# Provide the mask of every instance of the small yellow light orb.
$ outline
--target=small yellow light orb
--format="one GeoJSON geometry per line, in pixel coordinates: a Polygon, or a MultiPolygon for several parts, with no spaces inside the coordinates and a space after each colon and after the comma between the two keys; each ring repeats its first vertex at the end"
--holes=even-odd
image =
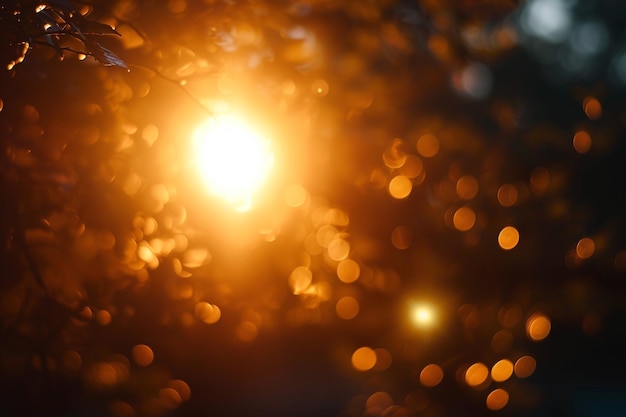
{"type": "Polygon", "coordinates": [[[411,311],[411,318],[413,323],[418,326],[423,328],[430,327],[434,324],[435,320],[435,315],[433,310],[430,306],[424,305],[414,305],[411,311]]]}
{"type": "Polygon", "coordinates": [[[230,115],[220,115],[210,119],[198,127],[193,134],[193,150],[199,174],[211,193],[234,205],[238,211],[247,211],[251,208],[252,198],[267,178],[271,170],[274,160],[274,156],[268,141],[264,140],[259,134],[239,119],[230,115]]]}

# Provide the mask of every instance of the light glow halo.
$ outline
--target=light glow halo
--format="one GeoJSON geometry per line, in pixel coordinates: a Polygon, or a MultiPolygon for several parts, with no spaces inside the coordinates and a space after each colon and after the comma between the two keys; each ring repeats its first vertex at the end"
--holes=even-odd
{"type": "Polygon", "coordinates": [[[233,205],[237,211],[245,212],[251,208],[253,195],[258,191],[268,177],[274,162],[274,156],[269,143],[260,134],[234,115],[219,115],[209,119],[195,129],[192,139],[194,155],[199,174],[211,194],[218,196],[233,205]]]}

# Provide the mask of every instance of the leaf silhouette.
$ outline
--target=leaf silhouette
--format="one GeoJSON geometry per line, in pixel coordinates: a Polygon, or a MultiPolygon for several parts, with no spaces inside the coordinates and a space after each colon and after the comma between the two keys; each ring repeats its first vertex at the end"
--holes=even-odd
{"type": "Polygon", "coordinates": [[[87,19],[83,16],[78,13],[74,13],[70,19],[73,24],[80,29],[83,34],[96,35],[115,35],[120,36],[122,35],[109,25],[95,21],[87,19]]]}
{"type": "Polygon", "coordinates": [[[95,59],[101,63],[106,66],[118,66],[128,70],[126,63],[113,52],[107,48],[97,42],[88,40],[85,42],[85,46],[95,59]]]}

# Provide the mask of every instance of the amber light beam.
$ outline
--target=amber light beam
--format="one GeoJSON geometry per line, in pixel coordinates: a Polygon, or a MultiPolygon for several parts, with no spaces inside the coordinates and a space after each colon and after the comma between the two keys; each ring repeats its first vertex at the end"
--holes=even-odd
{"type": "Polygon", "coordinates": [[[274,156],[268,141],[243,121],[231,115],[222,115],[210,118],[195,130],[193,136],[193,147],[200,176],[211,193],[233,205],[237,211],[244,212],[250,210],[254,194],[257,193],[269,175],[274,162],[274,156]]]}

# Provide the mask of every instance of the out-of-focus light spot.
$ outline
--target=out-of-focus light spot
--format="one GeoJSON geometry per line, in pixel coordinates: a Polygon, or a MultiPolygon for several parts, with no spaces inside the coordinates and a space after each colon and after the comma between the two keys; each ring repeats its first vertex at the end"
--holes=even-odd
{"type": "Polygon", "coordinates": [[[292,185],[285,190],[284,197],[285,203],[289,206],[295,208],[303,206],[307,201],[309,197],[307,192],[302,186],[298,185],[292,185]]]}
{"type": "Polygon", "coordinates": [[[520,236],[518,231],[515,227],[509,226],[505,226],[500,232],[498,236],[498,242],[501,248],[505,250],[510,250],[516,247],[519,242],[520,236]]]}
{"type": "Polygon", "coordinates": [[[411,246],[413,238],[413,233],[408,227],[404,226],[399,226],[394,228],[391,234],[391,241],[394,247],[401,250],[407,249],[411,246]]]}
{"type": "Polygon", "coordinates": [[[328,255],[332,260],[336,261],[340,261],[344,260],[349,256],[350,250],[350,245],[345,239],[336,238],[329,244],[328,249],[328,255]]]}
{"type": "Polygon", "coordinates": [[[463,323],[464,327],[468,328],[475,328],[479,326],[481,318],[480,313],[478,309],[475,305],[469,304],[465,304],[458,308],[458,313],[463,323]]]}
{"type": "Polygon", "coordinates": [[[454,214],[453,219],[453,223],[455,228],[460,231],[467,231],[471,229],[474,225],[476,220],[476,216],[474,211],[468,207],[460,207],[454,214]]]}
{"type": "Polygon", "coordinates": [[[337,229],[331,225],[324,225],[319,228],[316,234],[316,239],[320,246],[325,247],[323,248],[327,248],[333,240],[334,241],[339,233],[337,229]]]}
{"type": "Polygon", "coordinates": [[[131,353],[134,362],[138,365],[143,367],[148,366],[153,362],[154,358],[154,354],[151,348],[144,344],[138,344],[133,347],[131,353]]]}
{"type": "Polygon", "coordinates": [[[465,381],[469,386],[473,387],[477,387],[481,385],[486,382],[489,375],[489,370],[485,364],[479,362],[471,365],[465,372],[465,381]]]}
{"type": "Polygon", "coordinates": [[[509,395],[507,391],[501,388],[497,388],[488,395],[486,399],[486,405],[488,409],[493,410],[499,410],[505,407],[508,403],[509,399],[509,395]]]}
{"type": "Polygon", "coordinates": [[[200,320],[207,324],[213,324],[219,321],[221,317],[221,311],[217,305],[214,305],[207,302],[199,302],[195,305],[194,310],[195,316],[200,320]]]}
{"type": "Polygon", "coordinates": [[[424,328],[432,327],[435,323],[435,313],[432,307],[428,305],[420,304],[412,306],[410,313],[410,317],[413,324],[419,327],[424,328]]]}
{"type": "Polygon", "coordinates": [[[509,328],[513,328],[521,321],[522,317],[522,311],[519,305],[515,304],[511,304],[505,306],[501,308],[498,314],[498,320],[502,326],[509,328]]]}
{"type": "Polygon", "coordinates": [[[135,409],[128,403],[124,401],[114,401],[109,404],[108,409],[112,416],[117,417],[135,417],[135,409]]]}
{"type": "Polygon", "coordinates": [[[357,349],[354,352],[351,359],[352,365],[356,370],[362,371],[366,371],[371,369],[375,366],[377,358],[374,350],[369,347],[365,346],[357,349]]]}
{"type": "Polygon", "coordinates": [[[581,154],[587,153],[590,149],[592,145],[592,141],[590,135],[585,131],[579,131],[574,134],[573,140],[573,146],[576,151],[581,154]]]}
{"type": "Polygon", "coordinates": [[[500,186],[497,192],[497,197],[498,201],[502,206],[507,207],[513,206],[517,202],[518,198],[518,190],[514,185],[510,184],[504,184],[500,186]]]}
{"type": "Polygon", "coordinates": [[[360,308],[359,302],[354,297],[348,296],[344,296],[337,301],[336,306],[336,312],[338,317],[345,320],[350,320],[354,318],[358,315],[360,308]]]}
{"type": "Polygon", "coordinates": [[[586,237],[579,240],[576,246],[576,253],[578,257],[582,259],[586,259],[590,258],[594,254],[596,247],[594,240],[590,238],[586,237]]]}
{"type": "Polygon", "coordinates": [[[391,354],[388,349],[382,348],[373,349],[376,355],[376,363],[373,369],[377,371],[384,371],[390,367],[392,363],[393,359],[391,354]]]}
{"type": "Polygon", "coordinates": [[[308,267],[302,266],[297,266],[291,273],[288,280],[288,283],[291,289],[294,294],[300,294],[304,293],[307,288],[311,285],[313,276],[312,277],[312,272],[308,267]]]}
{"type": "Polygon", "coordinates": [[[572,22],[571,12],[569,9],[567,0],[531,0],[525,3],[521,19],[522,28],[526,32],[549,42],[556,43],[562,42],[567,38],[572,22]]]}
{"type": "Polygon", "coordinates": [[[510,360],[506,359],[502,359],[494,364],[491,370],[491,376],[493,380],[497,382],[501,382],[505,381],[510,378],[513,373],[514,365],[510,360]]]}
{"type": "Polygon", "coordinates": [[[420,155],[427,158],[434,157],[438,153],[440,148],[439,139],[435,136],[431,134],[422,135],[417,141],[416,146],[417,151],[420,155]]]}
{"type": "Polygon", "coordinates": [[[184,266],[188,268],[197,268],[211,261],[211,256],[209,252],[206,248],[194,248],[186,250],[181,261],[184,266]]]}
{"type": "Polygon", "coordinates": [[[158,128],[154,125],[151,124],[144,127],[141,137],[148,145],[148,146],[152,146],[154,143],[158,138],[159,132],[158,128]]]}
{"type": "Polygon", "coordinates": [[[609,35],[605,26],[601,22],[593,21],[587,21],[589,22],[579,23],[574,27],[570,37],[570,44],[578,53],[588,55],[597,54],[603,51],[608,44],[609,39],[609,35]]]}
{"type": "Polygon", "coordinates": [[[388,409],[393,406],[394,402],[392,398],[388,393],[383,391],[380,391],[373,394],[366,400],[365,405],[367,415],[376,416],[380,416],[388,409]]]}
{"type": "Polygon", "coordinates": [[[168,0],[168,7],[169,11],[175,14],[181,13],[185,11],[187,7],[187,3],[186,0],[168,0]]]}
{"type": "Polygon", "coordinates": [[[326,211],[324,216],[325,220],[328,224],[343,227],[348,226],[350,220],[347,212],[339,208],[331,208],[326,211]]]}
{"type": "Polygon", "coordinates": [[[401,168],[405,164],[407,157],[406,153],[401,150],[403,143],[402,139],[396,138],[392,143],[383,153],[382,157],[383,161],[388,168],[395,169],[401,168]]]}
{"type": "Polygon", "coordinates": [[[99,310],[96,315],[96,319],[99,324],[105,326],[111,323],[112,317],[109,311],[105,310],[99,310]]]}
{"type": "Polygon", "coordinates": [[[352,259],[345,259],[337,264],[337,275],[340,280],[345,283],[350,283],[355,282],[359,278],[360,272],[360,267],[358,263],[352,259]]]}
{"type": "Polygon", "coordinates": [[[458,80],[454,83],[458,90],[468,96],[474,99],[482,99],[488,96],[492,89],[493,80],[491,72],[488,67],[480,63],[472,63],[462,70],[459,76],[457,76],[458,80]]]}
{"type": "Polygon", "coordinates": [[[439,385],[443,379],[444,375],[442,368],[436,364],[429,364],[424,367],[420,373],[419,378],[421,384],[427,387],[433,387],[439,385]]]}
{"type": "Polygon", "coordinates": [[[193,135],[193,142],[197,167],[203,180],[211,192],[234,205],[238,211],[249,211],[253,194],[259,189],[268,176],[274,162],[274,156],[267,141],[242,121],[232,116],[224,115],[212,118],[197,128],[193,135]]]}
{"type": "Polygon", "coordinates": [[[513,343],[513,335],[509,330],[503,329],[494,334],[491,341],[491,346],[493,351],[497,353],[502,353],[508,351],[511,347],[513,343]]]}
{"type": "Polygon", "coordinates": [[[410,194],[412,190],[413,185],[410,179],[403,175],[398,175],[391,179],[389,183],[388,188],[390,195],[394,198],[398,199],[402,199],[407,198],[410,194]]]}
{"type": "Polygon", "coordinates": [[[182,402],[188,401],[191,395],[191,390],[189,386],[185,381],[179,379],[169,380],[168,387],[169,387],[177,391],[180,397],[182,402]]]}
{"type": "Polygon", "coordinates": [[[622,272],[626,272],[626,251],[620,251],[615,257],[614,263],[615,267],[616,270],[622,272]]]}
{"type": "Polygon", "coordinates": [[[329,91],[329,85],[325,80],[321,79],[316,79],[311,85],[311,90],[315,95],[319,97],[323,97],[327,95],[329,91]]]}
{"type": "Polygon", "coordinates": [[[515,362],[514,369],[515,375],[519,378],[526,378],[530,376],[535,372],[536,366],[536,361],[533,357],[529,356],[522,356],[515,362]]]}
{"type": "Polygon", "coordinates": [[[169,410],[172,410],[178,407],[182,401],[180,394],[175,389],[168,387],[159,390],[159,394],[158,395],[159,399],[165,408],[169,410]]]}
{"type": "Polygon", "coordinates": [[[590,120],[598,120],[602,115],[602,106],[598,99],[594,97],[589,96],[584,99],[583,104],[583,109],[585,113],[590,120]]]}
{"type": "Polygon", "coordinates": [[[415,155],[410,154],[406,156],[403,166],[402,164],[398,171],[400,174],[412,179],[416,178],[422,174],[423,170],[423,162],[419,157],[415,155]]]}
{"type": "Polygon", "coordinates": [[[81,355],[77,352],[73,350],[67,350],[63,355],[62,360],[62,364],[65,369],[71,372],[78,372],[82,365],[82,360],[81,355]]]}
{"type": "Polygon", "coordinates": [[[247,343],[251,342],[255,340],[258,334],[258,327],[254,322],[246,320],[242,322],[236,327],[235,332],[236,337],[240,340],[247,343]]]}
{"type": "Polygon", "coordinates": [[[542,192],[546,190],[549,184],[550,179],[550,175],[547,169],[541,167],[537,167],[532,171],[530,179],[530,183],[533,190],[537,192],[542,192]]]}
{"type": "Polygon", "coordinates": [[[549,334],[551,330],[551,324],[550,320],[546,315],[539,313],[535,313],[528,318],[526,324],[526,331],[529,338],[534,341],[539,341],[545,339],[549,334]]]}
{"type": "Polygon", "coordinates": [[[478,191],[479,185],[477,180],[473,176],[469,175],[465,175],[458,179],[456,186],[456,190],[458,197],[465,200],[469,200],[475,197],[478,191]]]}

